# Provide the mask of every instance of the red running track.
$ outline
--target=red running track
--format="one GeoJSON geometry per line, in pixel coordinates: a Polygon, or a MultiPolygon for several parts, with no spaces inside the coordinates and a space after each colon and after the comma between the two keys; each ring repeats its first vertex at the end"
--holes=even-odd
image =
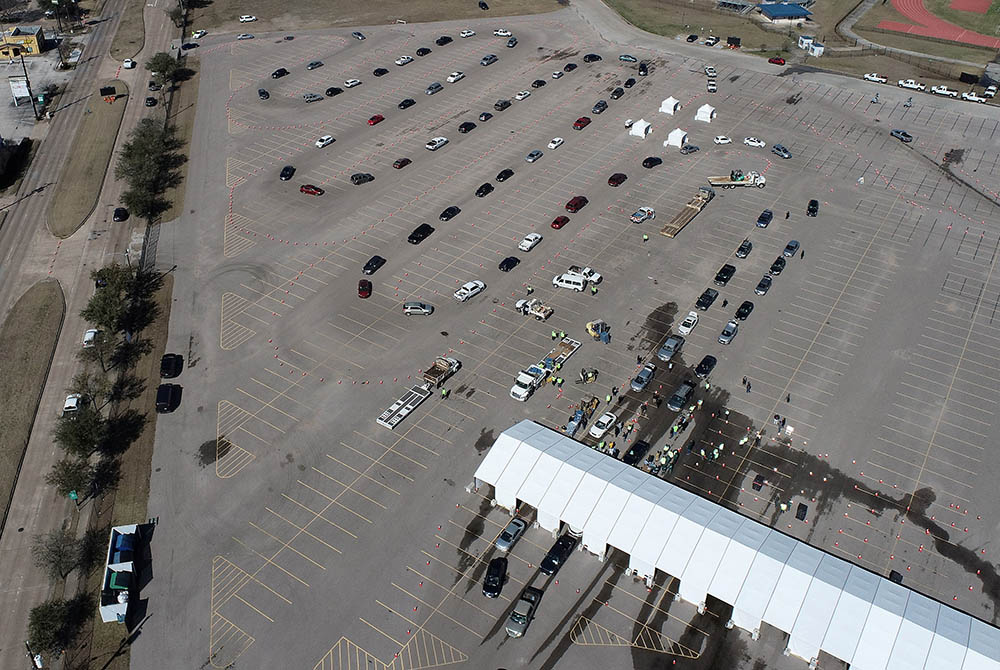
{"type": "Polygon", "coordinates": [[[882,21],[877,25],[881,29],[904,33],[932,37],[979,46],[983,46],[995,49],[1000,49],[1000,39],[971,31],[939,18],[928,11],[924,6],[921,0],[892,0],[893,7],[917,25],[913,25],[894,21],[882,21]]]}

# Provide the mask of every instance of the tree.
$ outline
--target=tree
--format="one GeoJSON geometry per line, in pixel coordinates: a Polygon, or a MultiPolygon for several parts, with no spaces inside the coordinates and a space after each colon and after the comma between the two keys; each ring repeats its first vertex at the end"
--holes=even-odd
{"type": "Polygon", "coordinates": [[[84,398],[87,404],[93,406],[100,412],[108,402],[113,382],[104,373],[90,369],[85,369],[75,375],[70,386],[72,392],[80,393],[84,398]]]}
{"type": "Polygon", "coordinates": [[[88,593],[81,593],[69,600],[59,598],[46,601],[32,609],[29,615],[28,630],[29,644],[33,651],[44,653],[57,654],[71,645],[79,634],[83,625],[92,617],[93,599],[88,593]]]}
{"type": "Polygon", "coordinates": [[[81,313],[82,318],[103,330],[106,336],[122,332],[123,316],[128,306],[128,298],[134,286],[137,273],[133,268],[117,264],[112,264],[94,271],[90,274],[98,288],[88,301],[81,313]]]}
{"type": "Polygon", "coordinates": [[[174,6],[166,12],[168,17],[176,27],[180,28],[184,27],[184,11],[179,7],[174,6]]]}
{"type": "Polygon", "coordinates": [[[47,484],[54,487],[60,495],[67,496],[72,490],[84,494],[89,488],[91,480],[91,467],[87,461],[76,458],[64,458],[56,462],[45,478],[47,484]]]}
{"type": "Polygon", "coordinates": [[[123,403],[132,400],[138,399],[142,394],[145,388],[145,380],[124,371],[117,375],[114,381],[109,388],[107,398],[111,404],[123,403]]]}
{"type": "Polygon", "coordinates": [[[95,452],[103,440],[106,432],[105,419],[97,409],[90,405],[84,403],[77,411],[59,418],[54,433],[53,438],[57,445],[68,453],[82,459],[87,459],[95,452]]]}
{"type": "Polygon", "coordinates": [[[36,566],[44,569],[51,580],[55,581],[65,579],[77,565],[78,551],[76,538],[67,530],[62,529],[52,531],[44,535],[35,536],[32,549],[33,558],[36,566]]]}
{"type": "Polygon", "coordinates": [[[169,205],[161,195],[180,180],[178,169],[185,159],[177,152],[182,144],[177,138],[174,127],[166,127],[150,118],[144,118],[139,121],[119,153],[115,171],[115,178],[126,181],[127,187],[120,199],[137,215],[151,220],[169,205]]]}
{"type": "Polygon", "coordinates": [[[177,71],[180,67],[177,59],[170,54],[165,52],[158,52],[145,64],[145,68],[151,72],[153,81],[162,86],[173,81],[177,71]]]}
{"type": "Polygon", "coordinates": [[[121,474],[120,461],[116,458],[101,458],[94,467],[91,474],[91,495],[98,496],[116,489],[120,480],[121,474]]]}
{"type": "Polygon", "coordinates": [[[77,568],[81,574],[89,575],[98,567],[103,566],[107,551],[109,528],[89,528],[77,543],[77,568]]]}
{"type": "Polygon", "coordinates": [[[146,423],[146,415],[133,408],[128,408],[107,420],[106,429],[98,446],[98,450],[105,457],[112,457],[124,453],[135,440],[141,435],[146,423]]]}

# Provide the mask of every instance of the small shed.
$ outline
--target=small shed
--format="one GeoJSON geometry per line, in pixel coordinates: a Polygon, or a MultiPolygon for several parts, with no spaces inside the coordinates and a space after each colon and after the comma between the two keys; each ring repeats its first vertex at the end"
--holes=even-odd
{"type": "Polygon", "coordinates": [[[822,56],[825,50],[825,46],[819,42],[813,41],[807,50],[809,56],[818,57],[822,56]]]}
{"type": "Polygon", "coordinates": [[[660,112],[672,115],[680,109],[680,102],[671,96],[663,100],[659,109],[660,112]]]}
{"type": "Polygon", "coordinates": [[[644,138],[651,132],[651,124],[643,119],[636,120],[629,130],[629,135],[644,138]]]}
{"type": "Polygon", "coordinates": [[[663,143],[663,147],[674,146],[679,148],[688,142],[688,134],[680,128],[676,128],[668,134],[668,139],[663,143]]]}
{"type": "Polygon", "coordinates": [[[797,45],[799,49],[808,50],[809,48],[815,40],[815,37],[810,35],[801,35],[798,37],[798,41],[797,45]]]}
{"type": "Polygon", "coordinates": [[[715,108],[708,104],[703,104],[697,111],[695,118],[695,120],[710,123],[716,116],[716,112],[715,108]]]}

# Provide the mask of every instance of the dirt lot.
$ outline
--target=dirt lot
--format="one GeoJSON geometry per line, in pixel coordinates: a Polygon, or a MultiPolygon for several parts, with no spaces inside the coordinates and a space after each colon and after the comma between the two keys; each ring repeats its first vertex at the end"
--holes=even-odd
{"type": "Polygon", "coordinates": [[[5,344],[0,353],[0,376],[8,387],[18,392],[6,394],[5,402],[0,403],[0,493],[5,517],[17,474],[36,414],[41,391],[45,383],[65,312],[65,304],[61,289],[56,281],[43,281],[31,287],[15,304],[0,329],[0,338],[5,344]]]}
{"type": "MultiPolygon", "coordinates": [[[[110,105],[95,95],[87,101],[88,109],[75,138],[73,150],[64,168],[48,214],[48,224],[53,235],[60,238],[68,237],[78,229],[96,205],[105,176],[109,167],[125,106],[125,100],[120,98],[110,105]]],[[[104,81],[100,86],[115,85],[120,95],[129,93],[127,87],[121,80],[104,81]]]]}
{"type": "Polygon", "coordinates": [[[863,15],[853,28],[857,33],[877,44],[925,53],[931,55],[985,64],[997,56],[995,51],[952,43],[946,43],[920,39],[903,35],[871,31],[866,29],[878,25],[879,21],[888,20],[909,23],[908,19],[898,12],[890,5],[876,4],[873,8],[863,15]]]}
{"type": "Polygon", "coordinates": [[[120,60],[135,57],[144,46],[144,26],[143,11],[145,4],[145,0],[127,0],[119,27],[112,41],[110,52],[113,59],[120,60]]]}

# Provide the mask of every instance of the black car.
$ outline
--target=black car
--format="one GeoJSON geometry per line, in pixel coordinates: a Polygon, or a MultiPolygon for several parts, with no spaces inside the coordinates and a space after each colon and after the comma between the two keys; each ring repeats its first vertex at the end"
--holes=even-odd
{"type": "Polygon", "coordinates": [[[279,175],[279,180],[286,181],[290,180],[295,173],[295,167],[290,165],[285,165],[282,169],[279,175]]]}
{"type": "Polygon", "coordinates": [[[806,212],[807,216],[816,217],[818,213],[819,208],[819,204],[817,200],[813,199],[808,203],[806,212]]]}
{"type": "Polygon", "coordinates": [[[752,242],[748,239],[745,239],[738,248],[735,253],[736,257],[741,258],[746,258],[751,253],[753,246],[752,242]]]}
{"type": "Polygon", "coordinates": [[[647,442],[643,440],[637,440],[628,450],[621,460],[627,465],[637,466],[649,450],[651,445],[647,442]]]}
{"type": "Polygon", "coordinates": [[[633,78],[629,78],[622,84],[626,88],[630,88],[636,84],[636,80],[633,78]]]}
{"type": "Polygon", "coordinates": [[[689,43],[694,42],[698,40],[698,35],[696,34],[689,34],[685,40],[689,43]]]}
{"type": "Polygon", "coordinates": [[[439,46],[443,46],[453,41],[452,37],[446,36],[441,36],[434,42],[439,46]]]}
{"type": "Polygon", "coordinates": [[[422,57],[432,53],[432,50],[428,48],[420,48],[416,50],[416,55],[420,57],[422,57]]]}
{"type": "Polygon", "coordinates": [[[484,112],[479,115],[479,119],[481,122],[485,122],[493,118],[493,114],[488,112],[484,112]]]}
{"type": "Polygon", "coordinates": [[[333,97],[342,93],[343,93],[343,89],[339,87],[330,87],[326,89],[325,94],[328,97],[333,97]]]}
{"type": "Polygon", "coordinates": [[[156,92],[162,89],[162,85],[152,80],[148,81],[148,91],[152,92],[156,92]]]}
{"type": "Polygon", "coordinates": [[[369,173],[355,173],[351,175],[350,179],[353,185],[361,185],[375,180],[373,175],[369,173]]]}
{"type": "Polygon", "coordinates": [[[146,107],[151,107],[156,106],[157,102],[156,98],[151,96],[149,96],[145,98],[144,103],[146,107]]]}
{"type": "Polygon", "coordinates": [[[114,222],[121,222],[126,221],[129,217],[129,213],[127,209],[123,207],[118,207],[114,209],[113,218],[112,216],[114,222]]]}
{"type": "Polygon", "coordinates": [[[602,57],[599,55],[591,53],[592,54],[587,54],[583,57],[583,61],[587,63],[601,61],[602,57]]]}
{"type": "Polygon", "coordinates": [[[507,49],[508,48],[514,48],[518,44],[518,40],[515,36],[511,36],[508,40],[506,44],[507,49]]]}
{"type": "Polygon", "coordinates": [[[284,68],[277,68],[271,75],[271,79],[277,79],[288,75],[289,71],[284,68]]]}
{"type": "Polygon", "coordinates": [[[646,76],[648,73],[648,65],[644,62],[640,62],[638,69],[638,74],[641,76],[646,76]]]}
{"type": "Polygon", "coordinates": [[[609,177],[608,182],[609,186],[615,187],[619,186],[627,180],[627,176],[623,173],[614,173],[609,177]]]}
{"type": "Polygon", "coordinates": [[[490,598],[496,598],[500,595],[507,578],[508,559],[501,556],[491,560],[484,577],[483,586],[483,595],[490,598]]]}
{"type": "Polygon", "coordinates": [[[178,377],[181,373],[183,368],[183,355],[168,353],[161,356],[160,373],[161,378],[169,379],[178,377]]]}
{"type": "Polygon", "coordinates": [[[578,67],[575,63],[568,63],[564,68],[564,72],[568,73],[574,70],[578,67]]]}
{"type": "Polygon", "coordinates": [[[661,165],[663,161],[659,157],[651,156],[643,160],[642,165],[643,167],[649,169],[661,165]]]}
{"type": "Polygon", "coordinates": [[[717,290],[709,288],[702,293],[696,303],[696,308],[703,311],[707,310],[716,300],[719,294],[717,290]]]}
{"type": "Polygon", "coordinates": [[[458,132],[464,134],[469,132],[477,127],[475,123],[466,121],[462,123],[458,128],[458,132]]]}
{"type": "Polygon", "coordinates": [[[511,106],[510,100],[504,99],[499,99],[494,105],[494,109],[497,111],[503,111],[511,106]]]}
{"type": "Polygon", "coordinates": [[[259,90],[258,88],[258,96],[260,100],[268,100],[270,96],[268,91],[264,88],[260,88],[259,90]]]}
{"type": "Polygon", "coordinates": [[[490,8],[489,7],[485,0],[479,0],[478,5],[481,10],[486,11],[490,8]]]}
{"type": "Polygon", "coordinates": [[[157,413],[169,413],[175,410],[179,406],[181,393],[181,386],[173,384],[160,384],[157,390],[155,405],[155,409],[157,413]]]}
{"type": "Polygon", "coordinates": [[[564,534],[558,538],[545,557],[539,565],[539,569],[542,573],[550,576],[555,574],[561,566],[568,558],[578,542],[578,539],[568,534],[564,534]]]}
{"type": "Polygon", "coordinates": [[[737,310],[735,314],[735,318],[741,320],[746,320],[747,318],[752,312],[754,308],[754,303],[750,301],[743,301],[737,310]]]}
{"type": "Polygon", "coordinates": [[[377,68],[373,71],[373,75],[376,77],[380,77],[385,75],[389,73],[388,69],[382,68],[377,68]]]}
{"type": "Polygon", "coordinates": [[[512,256],[506,258],[499,263],[498,269],[503,272],[508,272],[517,266],[521,262],[517,257],[512,256]]]}
{"type": "Polygon", "coordinates": [[[612,99],[618,99],[623,96],[625,92],[622,87],[616,87],[611,93],[609,97],[612,99]]]}
{"type": "Polygon", "coordinates": [[[770,266],[769,273],[774,276],[780,275],[786,265],[786,261],[783,256],[779,256],[770,266]]]}
{"type": "Polygon", "coordinates": [[[484,197],[494,191],[494,187],[490,182],[483,183],[476,191],[475,194],[478,197],[484,197]]]}
{"type": "Polygon", "coordinates": [[[510,178],[514,174],[513,170],[509,169],[505,169],[497,174],[496,179],[497,182],[503,182],[510,178]]]}
{"type": "Polygon", "coordinates": [[[695,368],[695,375],[700,378],[704,378],[709,375],[717,364],[717,360],[714,356],[706,355],[703,358],[695,368]]]}
{"type": "Polygon", "coordinates": [[[439,220],[444,221],[448,221],[458,215],[461,211],[459,207],[455,206],[450,206],[443,210],[439,217],[439,220]]]}
{"type": "Polygon", "coordinates": [[[200,46],[196,43],[192,43],[188,42],[190,43],[183,43],[181,46],[181,50],[188,50],[197,48],[200,46]]]}
{"type": "Polygon", "coordinates": [[[398,109],[406,109],[416,104],[414,99],[407,98],[401,101],[398,105],[398,109]]]}
{"type": "Polygon", "coordinates": [[[382,256],[374,255],[364,264],[362,272],[366,275],[372,275],[387,262],[382,256]]]}
{"type": "Polygon", "coordinates": [[[756,222],[756,227],[766,228],[770,223],[773,219],[773,212],[768,209],[762,211],[758,218],[756,222]]]}
{"type": "Polygon", "coordinates": [[[719,286],[726,286],[728,283],[735,273],[736,267],[730,264],[724,264],[717,273],[714,279],[714,283],[719,286]]]}
{"type": "Polygon", "coordinates": [[[408,237],[408,242],[412,244],[419,244],[425,239],[433,233],[435,229],[427,223],[423,223],[413,230],[408,237]]]}
{"type": "Polygon", "coordinates": [[[545,80],[541,79],[536,79],[531,83],[531,87],[536,89],[545,86],[547,82],[545,80]]]}

